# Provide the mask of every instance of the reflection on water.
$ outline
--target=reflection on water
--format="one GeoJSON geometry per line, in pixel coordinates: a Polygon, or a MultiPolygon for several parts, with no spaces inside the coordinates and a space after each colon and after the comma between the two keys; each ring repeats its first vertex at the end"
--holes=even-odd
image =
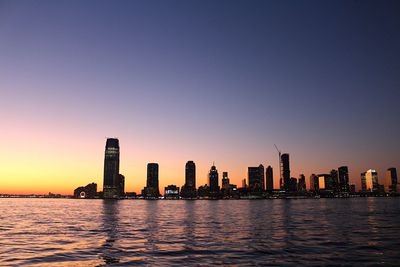
{"type": "Polygon", "coordinates": [[[392,198],[361,198],[357,199],[256,200],[204,201],[83,200],[43,199],[0,199],[0,265],[11,266],[71,266],[194,265],[243,265],[247,266],[262,265],[315,265],[374,265],[396,266],[400,260],[400,199],[392,198]]]}

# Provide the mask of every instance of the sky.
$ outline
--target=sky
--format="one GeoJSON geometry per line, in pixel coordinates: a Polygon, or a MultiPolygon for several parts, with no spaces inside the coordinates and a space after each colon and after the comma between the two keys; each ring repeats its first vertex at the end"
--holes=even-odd
{"type": "Polygon", "coordinates": [[[126,191],[140,192],[146,182],[146,166],[148,162],[158,162],[160,166],[160,189],[169,184],[184,185],[184,163],[193,159],[197,168],[197,186],[207,183],[207,174],[214,160],[219,172],[228,171],[231,182],[241,186],[241,180],[247,176],[247,166],[270,165],[274,168],[274,186],[278,188],[279,179],[277,145],[281,151],[290,154],[292,176],[306,175],[307,188],[311,173],[325,173],[344,165],[349,167],[351,181],[360,189],[360,173],[371,168],[378,170],[379,181],[386,185],[385,172],[388,167],[400,167],[399,117],[400,77],[400,2],[394,1],[147,1],[0,1],[0,159],[0,193],[52,193],[71,194],[74,188],[95,181],[102,190],[105,141],[107,137],[119,137],[121,149],[120,172],[126,176],[126,191]]]}

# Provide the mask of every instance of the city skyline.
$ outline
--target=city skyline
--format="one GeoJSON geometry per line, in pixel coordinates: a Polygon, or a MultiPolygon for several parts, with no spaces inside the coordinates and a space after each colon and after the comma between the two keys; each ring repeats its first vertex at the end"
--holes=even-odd
{"type": "Polygon", "coordinates": [[[400,98],[400,72],[399,4],[394,1],[373,2],[365,1],[314,1],[304,2],[256,1],[249,3],[242,1],[203,1],[199,2],[169,1],[101,2],[42,1],[38,4],[27,1],[0,1],[0,118],[4,126],[0,134],[0,193],[23,194],[53,192],[69,195],[77,186],[97,182],[100,191],[103,183],[104,143],[106,137],[117,137],[121,143],[119,172],[125,176],[125,191],[139,192],[146,183],[146,165],[151,162],[159,163],[159,191],[171,184],[185,185],[185,163],[190,159],[196,163],[197,187],[207,183],[211,164],[214,160],[221,174],[228,171],[231,183],[240,185],[250,166],[271,166],[274,170],[274,189],[279,187],[279,163],[274,144],[290,156],[290,176],[298,178],[304,173],[308,189],[310,175],[327,173],[341,166],[348,166],[350,182],[361,188],[360,174],[370,169],[378,171],[379,181],[387,187],[386,170],[392,167],[399,168],[400,155],[398,102],[400,98]]]}

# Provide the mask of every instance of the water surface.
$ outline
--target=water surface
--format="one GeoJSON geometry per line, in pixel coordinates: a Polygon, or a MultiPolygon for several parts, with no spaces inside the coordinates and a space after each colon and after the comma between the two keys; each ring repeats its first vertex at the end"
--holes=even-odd
{"type": "Polygon", "coordinates": [[[59,199],[0,199],[0,265],[13,266],[121,266],[144,265],[148,266],[187,265],[215,265],[266,266],[332,265],[355,266],[366,265],[399,266],[400,258],[400,198],[359,198],[355,199],[330,199],[266,200],[172,201],[124,200],[120,201],[59,199]]]}

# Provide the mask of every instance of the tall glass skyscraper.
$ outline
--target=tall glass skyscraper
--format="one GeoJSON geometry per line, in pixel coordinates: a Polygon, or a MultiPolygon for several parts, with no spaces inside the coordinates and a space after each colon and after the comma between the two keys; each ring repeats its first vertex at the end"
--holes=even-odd
{"type": "Polygon", "coordinates": [[[119,144],[119,140],[114,138],[108,138],[106,142],[105,152],[104,169],[103,192],[104,198],[118,198],[118,188],[117,181],[119,177],[120,150],[119,144]]]}
{"type": "Polygon", "coordinates": [[[273,170],[271,166],[268,166],[266,169],[266,191],[268,192],[272,192],[274,188],[273,185],[273,170]]]}
{"type": "Polygon", "coordinates": [[[258,167],[248,167],[248,177],[249,187],[251,191],[264,191],[264,167],[261,163],[258,167]]]}
{"type": "Polygon", "coordinates": [[[348,167],[346,166],[341,166],[343,167],[339,167],[338,171],[339,181],[339,191],[342,193],[348,193],[349,191],[349,174],[348,167]]]}
{"type": "Polygon", "coordinates": [[[219,192],[220,188],[219,187],[218,176],[218,172],[214,164],[213,165],[210,170],[209,174],[209,178],[210,194],[220,193],[219,192]]]}
{"type": "Polygon", "coordinates": [[[280,181],[281,185],[281,189],[282,189],[288,192],[289,190],[290,192],[290,173],[289,154],[286,154],[286,153],[281,155],[281,163],[280,161],[281,167],[281,176],[282,180],[280,181]]]}
{"type": "Polygon", "coordinates": [[[160,196],[159,189],[159,167],[158,163],[148,163],[147,168],[147,181],[146,185],[145,192],[147,198],[157,198],[160,196]]]}

